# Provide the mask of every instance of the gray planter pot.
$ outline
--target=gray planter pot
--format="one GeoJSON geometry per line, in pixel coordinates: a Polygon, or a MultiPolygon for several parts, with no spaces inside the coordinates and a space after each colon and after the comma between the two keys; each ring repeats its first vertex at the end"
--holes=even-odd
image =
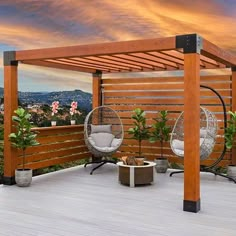
{"type": "Polygon", "coordinates": [[[155,159],[154,161],[156,164],[155,168],[157,173],[166,173],[166,172],[168,168],[168,160],[165,158],[157,158],[159,159],[155,159]]]}
{"type": "Polygon", "coordinates": [[[32,169],[16,169],[15,172],[15,178],[16,184],[20,187],[27,187],[31,184],[32,180],[32,169]]]}
{"type": "Polygon", "coordinates": [[[227,167],[227,176],[228,176],[236,180],[236,166],[234,165],[230,165],[228,166],[227,167]]]}

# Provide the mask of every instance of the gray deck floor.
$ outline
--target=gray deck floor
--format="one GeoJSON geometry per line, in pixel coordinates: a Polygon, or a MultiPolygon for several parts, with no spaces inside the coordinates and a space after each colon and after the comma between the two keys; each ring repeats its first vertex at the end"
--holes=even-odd
{"type": "Polygon", "coordinates": [[[155,183],[148,186],[132,188],[118,184],[117,166],[108,164],[93,174],[89,175],[90,168],[76,167],[33,178],[32,185],[28,188],[20,188],[16,186],[0,186],[0,236],[22,236],[35,235],[50,236],[54,235],[67,236],[73,235],[80,236],[150,236],[154,235],[167,236],[211,236],[236,236],[236,184],[220,177],[205,173],[201,174],[201,211],[197,213],[182,212],[183,192],[183,174],[171,178],[166,174],[155,174],[155,183]]]}

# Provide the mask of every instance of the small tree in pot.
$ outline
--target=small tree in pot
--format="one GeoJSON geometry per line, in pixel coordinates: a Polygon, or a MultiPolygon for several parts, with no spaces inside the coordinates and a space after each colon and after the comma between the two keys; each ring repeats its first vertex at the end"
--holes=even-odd
{"type": "Polygon", "coordinates": [[[32,170],[30,169],[26,169],[25,166],[25,153],[27,148],[33,146],[39,145],[40,144],[36,141],[36,137],[37,135],[35,132],[31,131],[32,125],[31,127],[30,119],[31,115],[24,109],[23,108],[19,108],[13,112],[17,115],[12,116],[12,121],[14,121],[13,127],[14,127],[16,131],[15,132],[10,134],[9,138],[12,144],[12,146],[18,149],[21,149],[22,153],[22,169],[17,169],[15,172],[15,179],[18,186],[23,186],[21,187],[29,186],[32,180],[32,170]]]}
{"type": "MultiPolygon", "coordinates": [[[[228,112],[230,115],[230,120],[228,121],[227,128],[225,130],[225,144],[227,149],[231,149],[236,147],[236,111],[234,112],[230,111],[228,112]]],[[[232,164],[233,165],[229,165],[227,171],[227,175],[232,178],[236,179],[236,166],[232,164]]]]}
{"type": "Polygon", "coordinates": [[[149,139],[150,142],[153,143],[157,141],[161,142],[160,143],[161,151],[161,157],[157,159],[156,160],[156,171],[159,173],[165,173],[168,167],[168,160],[163,155],[163,143],[169,140],[170,137],[171,127],[167,125],[168,118],[167,120],[167,118],[168,112],[164,110],[159,112],[160,116],[156,118],[154,118],[155,122],[152,126],[153,130],[152,129],[151,135],[149,139]]]}
{"type": "Polygon", "coordinates": [[[144,140],[148,140],[150,136],[149,135],[149,128],[146,124],[146,120],[145,113],[142,109],[138,108],[137,108],[133,111],[134,113],[131,118],[135,121],[133,123],[134,127],[133,128],[129,128],[128,132],[131,136],[131,138],[137,140],[139,149],[138,150],[138,157],[134,157],[137,158],[143,158],[141,159],[143,160],[138,163],[143,164],[143,161],[144,157],[142,157],[142,141],[144,140]]]}

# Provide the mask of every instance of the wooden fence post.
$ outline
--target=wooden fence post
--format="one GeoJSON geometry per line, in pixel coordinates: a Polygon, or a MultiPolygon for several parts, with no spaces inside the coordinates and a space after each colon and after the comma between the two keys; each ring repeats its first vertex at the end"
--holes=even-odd
{"type": "Polygon", "coordinates": [[[4,171],[3,184],[10,185],[15,184],[15,170],[17,166],[17,150],[12,147],[10,142],[8,136],[12,131],[12,116],[17,108],[18,104],[18,88],[17,69],[18,63],[15,59],[15,51],[4,52],[4,171]]]}
{"type": "MultiPolygon", "coordinates": [[[[236,110],[236,67],[233,67],[232,70],[232,105],[231,103],[232,107],[232,111],[235,112],[236,110]]],[[[232,164],[235,165],[236,165],[236,147],[233,147],[232,150],[232,164]]]]}
{"type": "Polygon", "coordinates": [[[183,48],[184,56],[184,191],[183,210],[191,212],[198,212],[200,209],[200,152],[199,148],[200,144],[200,120],[199,116],[200,110],[200,51],[202,47],[202,38],[195,34],[190,35],[184,35],[176,36],[176,48],[183,48]]]}
{"type": "Polygon", "coordinates": [[[93,76],[93,96],[92,103],[93,101],[92,107],[93,109],[97,107],[102,105],[102,94],[101,87],[102,79],[101,79],[102,77],[102,73],[98,71],[99,72],[94,73],[93,76]]]}

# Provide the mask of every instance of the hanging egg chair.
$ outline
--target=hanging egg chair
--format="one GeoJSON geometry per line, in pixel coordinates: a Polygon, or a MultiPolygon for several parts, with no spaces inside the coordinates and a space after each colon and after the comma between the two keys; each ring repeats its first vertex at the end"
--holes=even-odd
{"type": "Polygon", "coordinates": [[[117,152],[122,143],[124,134],[122,122],[120,118],[116,112],[112,109],[107,106],[99,106],[92,110],[87,116],[85,120],[84,127],[84,136],[85,142],[88,148],[92,155],[92,161],[85,164],[85,168],[89,164],[96,163],[100,164],[93,169],[90,174],[95,170],[103,165],[107,163],[117,163],[110,159],[112,155],[117,152]]]}

